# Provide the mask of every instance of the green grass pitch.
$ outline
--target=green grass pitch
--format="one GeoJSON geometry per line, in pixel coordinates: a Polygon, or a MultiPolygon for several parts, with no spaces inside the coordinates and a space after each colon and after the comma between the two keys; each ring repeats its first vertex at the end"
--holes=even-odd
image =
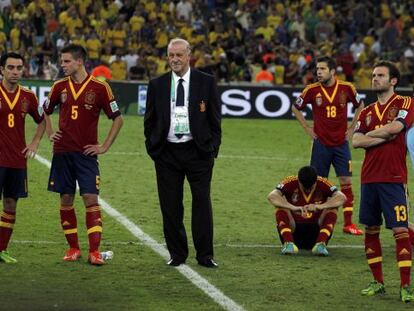
{"type": "MultiPolygon", "coordinates": [[[[265,197],[284,176],[296,173],[298,168],[308,163],[311,145],[309,139],[296,121],[280,120],[253,120],[223,119],[223,143],[215,166],[212,189],[215,229],[215,256],[220,265],[219,269],[210,270],[198,266],[194,258],[194,249],[191,245],[188,265],[246,310],[407,310],[413,307],[399,302],[399,275],[395,259],[392,235],[390,231],[382,231],[384,270],[387,293],[380,297],[362,298],[358,292],[372,280],[362,249],[363,239],[342,234],[342,212],[339,213],[338,224],[330,243],[330,256],[326,258],[313,257],[309,252],[301,252],[297,257],[280,256],[280,243],[275,233],[274,210],[265,197]]],[[[46,191],[49,169],[35,160],[29,160],[29,198],[19,201],[15,229],[8,251],[20,261],[15,265],[0,264],[0,310],[101,310],[223,310],[220,306],[173,268],[166,266],[164,259],[142,243],[115,220],[104,214],[104,235],[101,250],[109,249],[114,251],[115,257],[107,266],[94,267],[87,264],[87,241],[84,220],[84,208],[78,195],[76,205],[83,258],[80,262],[70,263],[61,261],[66,244],[59,222],[59,195],[46,191]]],[[[145,152],[143,134],[143,117],[125,116],[125,123],[117,140],[108,153],[100,157],[102,187],[101,197],[157,241],[163,243],[163,237],[153,164],[145,152]]],[[[363,152],[353,150],[353,183],[356,199],[354,219],[357,220],[360,170],[363,152]]],[[[51,145],[44,137],[38,153],[47,159],[51,159],[51,145]]],[[[190,228],[190,195],[188,185],[185,190],[186,224],[190,228]]],[[[105,136],[111,123],[102,116],[100,126],[101,139],[105,136]]],[[[29,119],[27,140],[31,138],[34,127],[29,119]]],[[[336,178],[330,179],[337,184],[336,178]]]]}

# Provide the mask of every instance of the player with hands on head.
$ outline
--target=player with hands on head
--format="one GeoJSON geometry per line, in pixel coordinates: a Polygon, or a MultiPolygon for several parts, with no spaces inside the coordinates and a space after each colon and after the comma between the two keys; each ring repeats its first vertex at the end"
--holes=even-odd
{"type": "Polygon", "coordinates": [[[313,255],[328,256],[329,253],[326,247],[328,242],[331,237],[337,218],[337,209],[344,203],[346,199],[345,195],[326,179],[318,176],[315,169],[311,166],[304,166],[299,171],[297,176],[288,176],[272,191],[268,194],[268,199],[271,204],[277,208],[275,214],[278,234],[283,245],[281,250],[282,254],[297,254],[300,249],[312,249],[313,255]]]}

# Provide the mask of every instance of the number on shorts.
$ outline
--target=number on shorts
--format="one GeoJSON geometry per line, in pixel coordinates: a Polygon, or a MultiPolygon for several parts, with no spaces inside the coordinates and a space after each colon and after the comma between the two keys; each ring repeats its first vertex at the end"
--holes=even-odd
{"type": "Polygon", "coordinates": [[[98,174],[96,177],[96,189],[99,190],[100,188],[100,177],[98,174]]]}
{"type": "Polygon", "coordinates": [[[402,205],[398,205],[394,207],[397,222],[404,221],[408,220],[407,219],[407,210],[406,206],[402,205]]]}

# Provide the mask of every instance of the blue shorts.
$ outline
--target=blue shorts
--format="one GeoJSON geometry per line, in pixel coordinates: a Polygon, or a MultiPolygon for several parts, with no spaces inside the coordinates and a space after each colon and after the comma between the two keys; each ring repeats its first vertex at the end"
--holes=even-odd
{"type": "Polygon", "coordinates": [[[20,198],[24,198],[28,196],[27,175],[27,169],[14,168],[0,167],[0,199],[2,194],[6,198],[13,198],[15,199],[20,198]]]}
{"type": "Polygon", "coordinates": [[[327,146],[321,143],[319,139],[314,139],[312,147],[312,152],[310,165],[316,168],[317,175],[328,178],[331,164],[333,165],[337,176],[352,176],[351,161],[351,154],[347,140],[344,144],[334,147],[327,146]]]}
{"type": "Polygon", "coordinates": [[[66,153],[57,153],[53,155],[51,169],[49,179],[48,190],[62,194],[74,194],[76,191],[76,181],[79,183],[80,193],[82,195],[86,193],[91,194],[99,194],[100,178],[98,161],[96,156],[89,156],[76,152],[70,152],[66,153]]]}
{"type": "Polygon", "coordinates": [[[367,226],[378,226],[382,225],[382,214],[385,220],[386,228],[391,229],[397,227],[408,227],[408,214],[406,190],[402,183],[369,183],[361,185],[361,199],[359,215],[359,222],[367,226]]]}

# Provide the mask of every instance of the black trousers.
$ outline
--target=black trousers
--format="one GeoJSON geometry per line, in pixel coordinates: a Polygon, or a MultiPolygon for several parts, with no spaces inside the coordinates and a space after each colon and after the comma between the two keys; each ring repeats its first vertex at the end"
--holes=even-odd
{"type": "Polygon", "coordinates": [[[212,208],[210,196],[210,188],[214,163],[214,158],[212,154],[207,154],[198,150],[194,142],[190,141],[185,143],[166,143],[162,153],[155,161],[155,165],[160,205],[163,219],[163,227],[166,244],[172,258],[184,262],[188,256],[188,245],[186,232],[183,221],[184,214],[183,197],[183,192],[184,180],[186,177],[189,183],[192,195],[192,214],[191,223],[192,235],[196,253],[196,260],[201,261],[209,258],[213,258],[213,225],[212,208]]]}

